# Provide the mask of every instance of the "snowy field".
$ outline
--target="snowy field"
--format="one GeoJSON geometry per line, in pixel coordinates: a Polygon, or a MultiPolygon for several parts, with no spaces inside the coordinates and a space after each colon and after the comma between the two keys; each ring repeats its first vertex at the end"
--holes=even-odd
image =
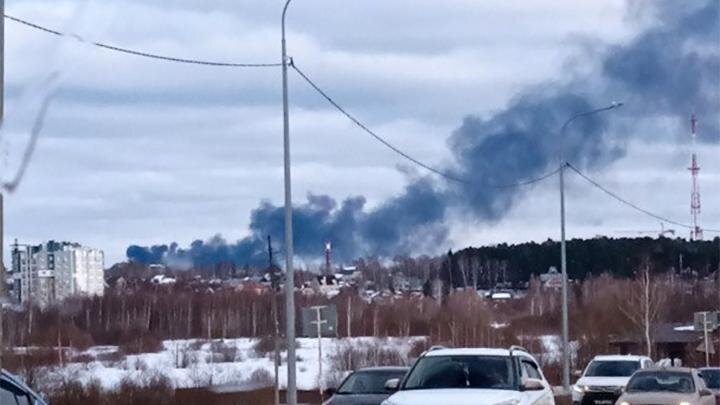
{"type": "MultiPolygon", "coordinates": [[[[265,382],[274,375],[272,353],[258,353],[255,348],[258,339],[213,339],[213,351],[209,342],[198,340],[169,340],[163,342],[163,350],[159,352],[121,356],[116,346],[95,346],[77,354],[75,358],[83,358],[83,362],[70,362],[61,367],[47,369],[48,384],[52,385],[63,380],[78,381],[87,384],[95,380],[107,389],[114,389],[125,379],[138,382],[146,381],[153,376],[165,375],[176,388],[184,388],[231,385],[250,386],[265,382]]],[[[322,338],[324,382],[332,368],[331,359],[344,347],[379,347],[395,350],[406,359],[414,341],[424,339],[419,337],[381,339],[366,337],[347,339],[322,338]]],[[[299,338],[296,352],[298,389],[309,390],[317,388],[319,367],[318,354],[318,340],[313,338],[299,338]]],[[[286,353],[283,351],[280,369],[280,386],[286,386],[286,353]]]]}

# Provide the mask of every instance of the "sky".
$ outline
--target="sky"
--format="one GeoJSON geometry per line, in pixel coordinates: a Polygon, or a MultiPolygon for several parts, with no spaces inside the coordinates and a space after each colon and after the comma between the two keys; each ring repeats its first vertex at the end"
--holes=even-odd
{"type": "MultiPolygon", "coordinates": [[[[298,66],[346,108],[390,142],[422,161],[472,178],[477,162],[454,164],[463,150],[474,121],[481,134],[520,104],[524,96],[560,92],[578,93],[599,106],[622,100],[627,106],[606,114],[590,142],[604,145],[581,168],[612,190],[647,209],[685,224],[690,222],[689,113],[700,110],[698,130],[704,137],[696,147],[701,165],[702,225],[720,230],[720,168],[718,82],[710,80],[712,88],[673,89],[669,100],[642,87],[644,76],[620,88],[608,61],[619,70],[645,55],[626,52],[623,60],[612,61],[613,48],[634,46],[643,33],[669,20],[667,0],[539,0],[535,1],[407,0],[294,0],[288,12],[288,51],[298,66]],[[691,105],[697,100],[686,92],[709,93],[709,105],[691,105]],[[647,11],[655,3],[665,3],[656,14],[647,11]]],[[[5,198],[6,242],[37,243],[50,239],[75,241],[105,250],[107,266],[124,259],[127,246],[177,243],[182,246],[218,235],[231,242],[250,236],[251,215],[263,201],[275,208],[283,202],[281,77],[279,68],[230,68],[184,65],[130,56],[55,37],[6,20],[6,111],[0,141],[2,178],[7,182],[16,173],[43,99],[53,96],[33,158],[19,187],[5,198]]],[[[396,247],[399,253],[436,254],[450,248],[559,238],[559,199],[557,177],[500,197],[474,194],[450,185],[385,148],[338,113],[291,71],[290,76],[293,200],[302,205],[310,194],[328,196],[338,204],[352,196],[364,196],[363,213],[389,212],[381,221],[395,217],[386,208],[416,185],[428,184],[435,198],[451,200],[428,227],[407,227],[403,233],[437,233],[432,238],[411,238],[396,247]],[[479,198],[492,200],[482,211],[471,203],[479,198]]],[[[5,13],[97,41],[167,55],[233,62],[272,63],[280,61],[280,0],[75,1],[7,0],[5,13]]],[[[623,231],[661,229],[659,221],[627,208],[568,173],[567,209],[568,237],[627,236],[623,231]]],[[[522,180],[551,166],[544,160],[516,179],[522,180]]],[[[545,152],[555,147],[557,134],[543,134],[545,152]]],[[[683,47],[697,46],[699,54],[716,53],[689,40],[683,47]]],[[[348,252],[375,253],[364,241],[363,249],[348,247],[348,252]]],[[[509,163],[514,156],[499,153],[491,158],[509,163]]],[[[353,229],[340,228],[340,234],[352,238],[353,229]]],[[[492,156],[493,149],[485,145],[478,150],[492,156]]],[[[677,228],[679,236],[688,237],[689,231],[677,228]]],[[[318,259],[324,246],[317,242],[318,259]]]]}

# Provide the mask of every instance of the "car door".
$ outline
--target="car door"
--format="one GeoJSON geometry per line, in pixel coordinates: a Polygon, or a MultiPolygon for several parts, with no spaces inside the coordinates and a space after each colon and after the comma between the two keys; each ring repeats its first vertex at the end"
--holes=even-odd
{"type": "Polygon", "coordinates": [[[523,395],[525,399],[524,403],[528,404],[547,405],[554,405],[554,399],[550,385],[545,379],[538,365],[533,361],[529,359],[521,359],[521,377],[524,381],[529,378],[539,380],[543,382],[544,389],[535,391],[524,391],[523,395]]]}

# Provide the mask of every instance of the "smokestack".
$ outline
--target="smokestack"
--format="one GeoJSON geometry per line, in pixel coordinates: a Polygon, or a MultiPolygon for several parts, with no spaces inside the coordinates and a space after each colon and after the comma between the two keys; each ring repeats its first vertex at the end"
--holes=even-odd
{"type": "Polygon", "coordinates": [[[326,241],[325,246],[325,275],[329,276],[333,275],[333,272],[331,266],[331,260],[332,246],[330,241],[326,241]]]}

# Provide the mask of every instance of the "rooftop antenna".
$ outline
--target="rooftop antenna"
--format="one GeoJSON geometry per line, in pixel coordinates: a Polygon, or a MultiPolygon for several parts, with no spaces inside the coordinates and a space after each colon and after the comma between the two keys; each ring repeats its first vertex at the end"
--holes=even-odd
{"type": "Polygon", "coordinates": [[[691,203],[691,210],[692,228],[690,236],[691,240],[703,240],[703,231],[699,224],[699,215],[701,212],[701,204],[698,179],[700,168],[697,157],[696,150],[696,129],[697,121],[694,113],[691,118],[691,125],[692,153],[691,166],[687,169],[691,172],[692,180],[691,203]]]}

